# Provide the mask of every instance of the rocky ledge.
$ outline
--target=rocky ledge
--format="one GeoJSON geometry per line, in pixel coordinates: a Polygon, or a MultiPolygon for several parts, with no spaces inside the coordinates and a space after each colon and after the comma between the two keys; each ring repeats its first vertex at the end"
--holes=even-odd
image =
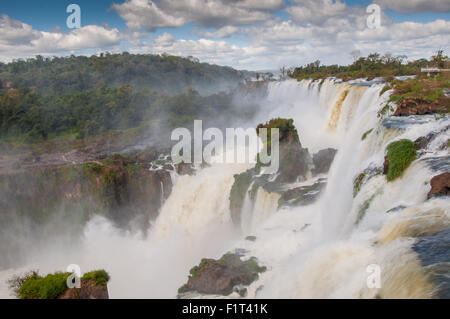
{"type": "MultiPolygon", "coordinates": [[[[109,274],[103,270],[96,270],[84,274],[80,279],[80,287],[68,288],[68,282],[73,275],[69,273],[65,273],[57,272],[53,274],[49,274],[44,277],[40,276],[37,271],[31,271],[22,275],[17,275],[8,280],[9,287],[17,298],[24,299],[109,299],[107,284],[110,279],[109,274]]],[[[71,281],[75,284],[75,280],[71,281]]]]}
{"type": "Polygon", "coordinates": [[[400,102],[397,106],[394,116],[401,116],[420,115],[437,113],[448,112],[450,111],[450,99],[443,97],[434,101],[430,101],[418,98],[412,98],[406,99],[400,102]]]}
{"type": "Polygon", "coordinates": [[[436,197],[441,196],[449,196],[450,194],[450,173],[448,172],[447,172],[433,177],[430,182],[431,188],[428,194],[428,198],[436,197]]]}
{"type": "Polygon", "coordinates": [[[325,185],[326,180],[322,179],[310,185],[299,187],[297,182],[301,182],[318,175],[327,173],[333,161],[337,151],[331,148],[321,150],[311,156],[307,148],[302,147],[297,130],[294,125],[292,119],[275,118],[266,123],[257,126],[257,133],[262,128],[267,128],[268,132],[267,145],[264,147],[270,151],[270,129],[275,128],[279,128],[279,148],[280,164],[278,172],[274,174],[264,174],[264,165],[258,161],[255,167],[233,177],[235,180],[230,193],[230,207],[231,217],[235,225],[240,225],[241,221],[241,212],[247,192],[251,200],[255,200],[257,190],[260,186],[266,191],[270,193],[276,192],[282,195],[278,206],[292,205],[290,206],[305,205],[313,203],[325,185]]]}
{"type": "Polygon", "coordinates": [[[235,253],[227,253],[217,260],[211,259],[202,259],[199,265],[192,268],[187,283],[180,288],[177,293],[181,294],[194,291],[198,293],[205,294],[223,295],[226,296],[236,291],[242,295],[245,294],[245,287],[243,290],[242,286],[247,286],[259,278],[259,273],[266,271],[266,267],[258,265],[257,259],[253,257],[246,261],[242,261],[240,256],[235,253]]]}

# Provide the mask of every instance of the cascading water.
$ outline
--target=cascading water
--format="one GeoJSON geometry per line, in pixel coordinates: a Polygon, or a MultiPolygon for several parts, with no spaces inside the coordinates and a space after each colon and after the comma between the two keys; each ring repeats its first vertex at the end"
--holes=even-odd
{"type": "MultiPolygon", "coordinates": [[[[450,208],[447,199],[425,200],[433,173],[426,161],[426,156],[413,163],[404,173],[402,177],[388,184],[384,176],[376,175],[363,186],[357,196],[353,199],[353,179],[367,167],[382,167],[386,145],[391,142],[403,138],[414,140],[433,131],[441,132],[429,151],[432,156],[448,156],[448,151],[437,151],[449,138],[449,117],[433,118],[393,129],[384,127],[377,116],[378,111],[386,103],[387,95],[378,96],[382,86],[374,85],[370,88],[337,84],[327,80],[322,85],[321,92],[329,92],[333,97],[320,96],[319,101],[331,101],[331,106],[305,105],[293,96],[287,98],[298,101],[297,114],[291,109],[291,102],[287,103],[287,112],[279,109],[272,111],[283,116],[292,114],[303,144],[312,148],[315,142],[308,133],[303,140],[303,132],[313,131],[322,144],[327,136],[322,131],[334,132],[341,139],[338,143],[331,137],[327,146],[338,146],[339,151],[329,173],[327,189],[316,204],[305,207],[285,209],[275,214],[254,234],[258,238],[254,243],[242,242],[238,244],[249,251],[248,255],[255,256],[272,270],[262,276],[249,290],[249,296],[296,298],[311,297],[342,297],[346,298],[373,297],[377,294],[382,297],[431,297],[435,291],[415,254],[411,249],[417,235],[432,234],[449,226],[450,208]],[[366,282],[368,275],[367,266],[374,264],[381,266],[381,289],[369,289],[366,282]],[[317,120],[314,127],[301,119],[306,107],[325,110],[324,122],[317,120]],[[387,213],[394,208],[409,206],[401,214],[387,213]],[[370,129],[374,131],[364,140],[360,137],[370,129]],[[396,240],[385,242],[392,235],[396,240]],[[388,129],[396,134],[385,134],[388,129]],[[332,91],[328,86],[337,86],[332,91]]],[[[297,84],[297,91],[314,91],[309,82],[297,84]]],[[[274,90],[269,94],[269,98],[277,95],[274,90]]],[[[292,82],[278,84],[292,86],[292,82]]],[[[407,121],[398,120],[399,124],[407,121]]]]}
{"type": "MultiPolygon", "coordinates": [[[[328,183],[320,198],[312,205],[278,209],[279,195],[259,188],[253,203],[247,193],[244,203],[242,219],[243,235],[232,226],[229,208],[229,196],[234,174],[242,172],[249,167],[217,164],[198,171],[195,176],[178,176],[173,173],[174,188],[162,208],[147,237],[121,233],[103,219],[96,218],[87,225],[82,246],[70,251],[41,254],[23,270],[38,268],[44,273],[64,269],[70,263],[79,263],[82,269],[105,268],[110,272],[112,280],[109,286],[111,297],[175,297],[177,290],[186,280],[190,268],[206,257],[218,258],[228,250],[243,248],[248,256],[254,256],[269,269],[248,287],[247,297],[291,298],[320,297],[330,298],[417,297],[431,297],[437,290],[413,249],[419,235],[432,235],[450,226],[450,207],[447,199],[427,199],[430,178],[439,172],[448,170],[448,150],[440,148],[449,138],[449,117],[424,116],[419,119],[381,119],[376,115],[386,102],[389,92],[379,96],[382,85],[376,83],[370,87],[351,85],[328,79],[321,82],[289,80],[269,83],[267,97],[261,104],[261,110],[249,127],[276,117],[293,118],[303,146],[314,152],[329,147],[339,149],[328,175],[328,183]],[[386,146],[392,141],[404,138],[414,140],[431,132],[439,132],[426,149],[426,154],[417,159],[397,180],[387,183],[385,177],[377,172],[382,168],[386,146]],[[381,288],[369,288],[367,284],[368,266],[374,264],[381,267],[381,288]],[[354,198],[354,180],[362,171],[373,172],[354,198]],[[256,241],[243,240],[249,234],[256,236],[256,241]],[[372,129],[364,140],[361,136],[372,129]]],[[[0,273],[3,282],[5,277],[20,270],[10,270],[0,273]]],[[[1,286],[1,297],[8,297],[7,289],[1,286]]]]}

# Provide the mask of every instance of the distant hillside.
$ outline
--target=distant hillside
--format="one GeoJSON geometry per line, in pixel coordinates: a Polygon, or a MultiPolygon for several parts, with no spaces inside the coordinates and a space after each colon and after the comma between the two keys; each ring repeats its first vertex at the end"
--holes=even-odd
{"type": "Polygon", "coordinates": [[[232,68],[198,62],[196,58],[186,58],[164,55],[133,55],[125,52],[121,54],[102,54],[98,56],[78,56],[45,58],[41,56],[31,59],[17,61],[7,64],[0,63],[0,88],[36,88],[39,94],[61,94],[84,91],[96,87],[130,85],[138,89],[146,88],[170,94],[181,93],[187,86],[193,86],[200,94],[209,94],[235,87],[239,82],[252,75],[251,72],[236,70],[232,68]]]}

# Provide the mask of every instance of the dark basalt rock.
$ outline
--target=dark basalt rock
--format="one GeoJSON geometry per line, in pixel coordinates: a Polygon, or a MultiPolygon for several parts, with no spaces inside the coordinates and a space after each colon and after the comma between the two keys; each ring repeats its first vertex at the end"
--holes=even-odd
{"type": "Polygon", "coordinates": [[[314,168],[311,172],[315,175],[319,174],[326,173],[328,172],[332,163],[337,152],[337,150],[332,148],[329,148],[321,150],[319,152],[314,154],[312,160],[313,160],[314,168]]]}
{"type": "Polygon", "coordinates": [[[450,173],[448,172],[433,177],[430,182],[431,188],[428,194],[428,198],[436,197],[441,196],[446,196],[450,195],[450,173]]]}
{"type": "Polygon", "coordinates": [[[187,283],[178,290],[179,294],[194,291],[204,294],[228,295],[235,291],[238,286],[241,291],[243,286],[247,286],[259,278],[259,273],[266,271],[266,267],[259,266],[255,257],[253,257],[246,261],[242,261],[238,254],[231,253],[227,253],[218,260],[210,259],[202,259],[201,263],[191,269],[189,278],[187,283]]]}

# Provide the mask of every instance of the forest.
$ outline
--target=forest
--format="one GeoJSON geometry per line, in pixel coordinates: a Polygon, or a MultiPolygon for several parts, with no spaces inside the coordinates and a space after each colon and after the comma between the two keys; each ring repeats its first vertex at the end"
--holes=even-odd
{"type": "Polygon", "coordinates": [[[231,91],[248,76],[253,73],[199,62],[194,58],[185,58],[161,55],[133,55],[125,53],[113,55],[109,54],[87,57],[44,58],[40,56],[26,61],[17,61],[7,64],[0,64],[0,141],[27,144],[45,141],[60,137],[67,137],[81,139],[105,133],[112,130],[124,130],[137,127],[150,121],[164,121],[164,128],[187,127],[201,115],[205,120],[233,112],[231,91]]]}
{"type": "Polygon", "coordinates": [[[189,57],[185,58],[163,54],[159,55],[136,55],[125,52],[120,54],[102,53],[98,56],[89,56],[47,57],[38,56],[26,60],[20,59],[7,64],[0,63],[0,87],[27,88],[32,88],[43,94],[63,94],[88,90],[96,87],[130,85],[139,89],[144,88],[152,89],[171,94],[182,93],[187,86],[193,86],[202,94],[210,94],[236,85],[236,83],[251,75],[251,72],[236,70],[232,68],[204,63],[200,63],[195,57],[189,57]]]}
{"type": "Polygon", "coordinates": [[[429,59],[422,58],[417,60],[406,61],[407,56],[403,55],[399,55],[395,56],[390,53],[381,54],[376,52],[370,54],[365,57],[359,57],[359,53],[355,52],[353,54],[354,62],[349,65],[322,65],[319,60],[309,63],[304,66],[297,67],[292,70],[287,72],[290,77],[298,79],[304,79],[308,78],[317,79],[329,77],[334,77],[349,80],[359,78],[365,78],[372,79],[376,77],[383,77],[389,80],[392,76],[412,75],[416,75],[420,74],[421,68],[430,67],[448,68],[450,64],[447,56],[445,56],[443,50],[439,50],[429,59]]]}

